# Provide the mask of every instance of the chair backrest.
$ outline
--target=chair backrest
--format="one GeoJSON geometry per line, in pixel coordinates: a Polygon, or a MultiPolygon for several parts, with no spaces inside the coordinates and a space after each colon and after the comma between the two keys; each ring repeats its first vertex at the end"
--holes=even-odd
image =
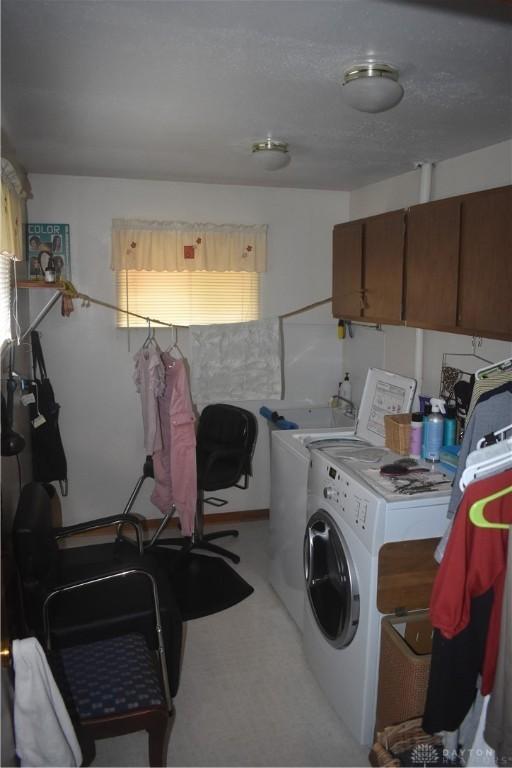
{"type": "Polygon", "coordinates": [[[13,549],[21,590],[21,621],[25,631],[41,633],[43,625],[42,606],[46,592],[46,586],[56,578],[59,568],[59,551],[52,525],[52,502],[46,486],[40,483],[33,482],[23,486],[13,524],[13,549]]]}
{"type": "Polygon", "coordinates": [[[236,484],[243,475],[250,476],[252,472],[252,460],[257,434],[257,420],[253,413],[245,409],[227,404],[213,404],[205,407],[200,415],[197,436],[197,453],[198,487],[207,490],[213,490],[230,487],[236,484]]]}
{"type": "Polygon", "coordinates": [[[52,523],[52,506],[49,492],[42,483],[33,482],[24,486],[21,493],[13,523],[13,543],[16,562],[21,577],[24,582],[32,580],[47,580],[57,567],[58,547],[52,523]]]}

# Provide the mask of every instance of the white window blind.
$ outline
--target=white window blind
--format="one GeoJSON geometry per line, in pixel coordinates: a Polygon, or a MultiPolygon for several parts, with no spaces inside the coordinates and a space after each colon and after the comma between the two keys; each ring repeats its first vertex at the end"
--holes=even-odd
{"type": "Polygon", "coordinates": [[[11,259],[6,256],[0,255],[0,347],[7,340],[11,338],[10,315],[10,271],[11,259]]]}
{"type": "MultiPolygon", "coordinates": [[[[122,309],[177,325],[211,324],[243,322],[259,319],[259,272],[215,272],[209,271],[177,272],[131,270],[121,270],[116,272],[117,302],[122,309]]],[[[117,327],[145,327],[145,320],[117,312],[117,327]]]]}

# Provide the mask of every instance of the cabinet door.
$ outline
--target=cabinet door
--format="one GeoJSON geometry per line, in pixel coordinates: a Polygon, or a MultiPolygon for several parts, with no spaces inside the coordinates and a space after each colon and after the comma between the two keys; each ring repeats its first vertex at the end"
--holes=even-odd
{"type": "Polygon", "coordinates": [[[402,318],[403,267],[404,255],[405,211],[400,210],[368,218],[365,222],[364,243],[364,306],[363,316],[365,320],[381,322],[400,323],[402,318]]]}
{"type": "Polygon", "coordinates": [[[332,311],[334,317],[354,319],[361,317],[362,264],[363,228],[363,221],[356,221],[337,225],[333,229],[333,292],[332,311]]]}
{"type": "Polygon", "coordinates": [[[443,326],[454,328],[457,320],[457,293],[459,262],[460,198],[456,197],[415,206],[409,209],[407,219],[405,262],[405,303],[404,314],[407,324],[417,327],[437,328],[443,326]]]}
{"type": "Polygon", "coordinates": [[[481,335],[512,337],[512,186],[485,191],[465,196],[462,200],[461,219],[461,232],[459,302],[457,324],[459,328],[481,335]]]}

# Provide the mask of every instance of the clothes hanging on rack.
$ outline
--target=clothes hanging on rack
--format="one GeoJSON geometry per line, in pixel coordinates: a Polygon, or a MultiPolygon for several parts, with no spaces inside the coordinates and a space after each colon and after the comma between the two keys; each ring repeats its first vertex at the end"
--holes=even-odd
{"type": "Polygon", "coordinates": [[[490,374],[487,378],[479,380],[475,380],[473,387],[471,399],[467,414],[467,419],[469,419],[477,403],[484,394],[491,392],[508,383],[512,383],[512,371],[497,371],[490,374]]]}
{"type": "MultiPolygon", "coordinates": [[[[477,527],[470,522],[468,512],[474,503],[512,485],[512,469],[477,481],[468,486],[462,499],[444,557],[434,583],[430,606],[431,621],[435,629],[429,685],[423,726],[429,733],[444,730],[454,731],[461,724],[474,698],[478,673],[482,672],[482,694],[486,696],[493,688],[499,642],[501,613],[507,560],[508,529],[496,530],[477,527]]],[[[488,501],[486,516],[495,521],[512,522],[510,494],[488,501]]]]}
{"type": "Polygon", "coordinates": [[[282,388],[281,349],[281,333],[278,319],[268,319],[248,322],[198,326],[190,326],[190,358],[192,395],[195,402],[203,404],[228,400],[233,401],[272,399],[280,399],[282,388]]]}
{"type": "Polygon", "coordinates": [[[475,449],[481,437],[497,430],[512,422],[512,392],[506,389],[502,391],[489,393],[489,397],[476,405],[473,413],[467,424],[459,456],[459,461],[453,484],[448,510],[448,517],[453,517],[461,500],[462,493],[459,487],[460,476],[464,470],[468,454],[475,449]]]}
{"type": "Polygon", "coordinates": [[[455,383],[453,390],[456,408],[457,430],[458,442],[462,442],[464,435],[474,383],[474,376],[470,376],[467,380],[462,378],[455,383]]]}
{"type": "Polygon", "coordinates": [[[153,453],[153,462],[155,485],[151,498],[152,503],[159,508],[162,513],[167,513],[174,503],[180,519],[182,534],[190,537],[194,530],[197,490],[195,419],[192,405],[185,362],[181,359],[174,359],[168,352],[164,352],[161,357],[165,372],[165,388],[158,400],[158,408],[162,439],[162,448],[153,453]]]}
{"type": "Polygon", "coordinates": [[[491,363],[479,369],[475,372],[475,377],[478,381],[487,378],[491,374],[497,371],[512,371],[512,357],[508,357],[503,360],[499,361],[495,363],[491,363]]]}
{"type": "Polygon", "coordinates": [[[497,758],[497,764],[501,766],[512,766],[512,536],[509,535],[508,546],[506,583],[504,592],[499,643],[499,649],[494,687],[488,707],[484,735],[485,740],[495,751],[497,758]]]}
{"type": "Polygon", "coordinates": [[[449,366],[443,366],[441,370],[441,376],[439,396],[447,402],[455,400],[455,394],[454,390],[455,386],[462,378],[465,374],[459,369],[449,366]]]}
{"type": "Polygon", "coordinates": [[[506,392],[512,392],[512,375],[510,380],[497,387],[480,395],[478,402],[480,403],[484,402],[488,400],[492,397],[506,392]]]}
{"type": "Polygon", "coordinates": [[[165,387],[165,370],[161,358],[161,351],[156,343],[148,347],[142,347],[134,356],[135,367],[133,378],[137,391],[141,397],[144,434],[144,443],[146,455],[152,455],[155,451],[162,450],[162,441],[158,405],[158,398],[163,394],[165,387]]]}
{"type": "Polygon", "coordinates": [[[438,628],[433,630],[430,670],[422,727],[427,733],[450,732],[457,731],[465,719],[475,698],[477,682],[485,652],[486,632],[492,608],[493,596],[491,589],[482,595],[471,599],[470,604],[470,620],[467,626],[451,639],[446,639],[438,628]]]}

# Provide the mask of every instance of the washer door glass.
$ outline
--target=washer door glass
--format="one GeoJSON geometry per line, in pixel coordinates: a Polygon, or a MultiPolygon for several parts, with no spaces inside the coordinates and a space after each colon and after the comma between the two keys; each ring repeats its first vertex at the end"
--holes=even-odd
{"type": "Polygon", "coordinates": [[[329,513],[321,509],[312,515],[308,522],[304,542],[304,565],[306,589],[310,605],[318,627],[328,642],[336,648],[342,648],[348,646],[355,636],[359,621],[360,598],[356,572],[345,540],[339,528],[329,513]]]}

